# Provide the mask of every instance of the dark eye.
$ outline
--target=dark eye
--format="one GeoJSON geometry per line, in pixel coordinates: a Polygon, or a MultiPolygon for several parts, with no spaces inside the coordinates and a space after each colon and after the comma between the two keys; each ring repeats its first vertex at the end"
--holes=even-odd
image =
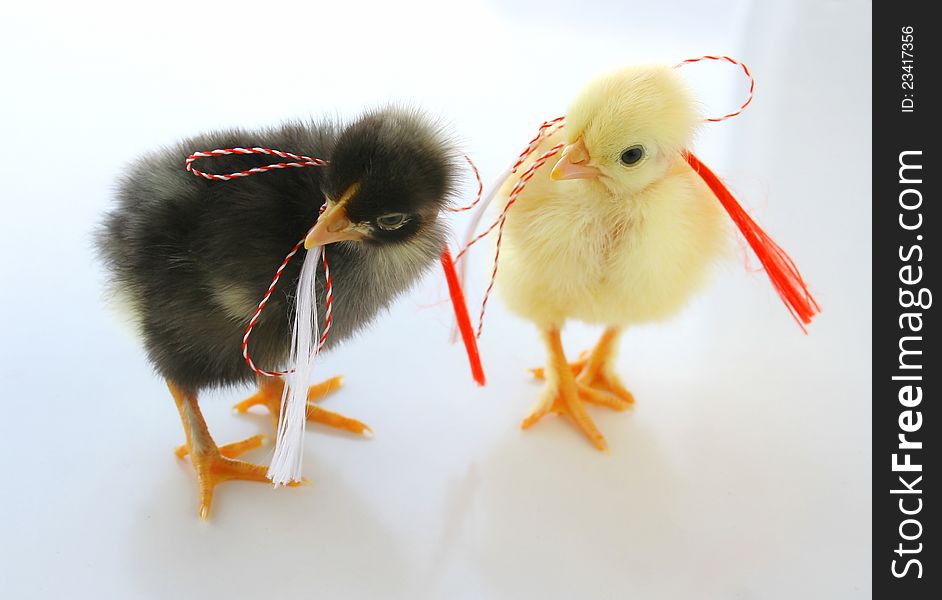
{"type": "Polygon", "coordinates": [[[621,162],[626,165],[633,165],[639,162],[644,156],[644,150],[642,146],[638,145],[629,148],[624,151],[621,156],[621,162]]]}
{"type": "Polygon", "coordinates": [[[403,226],[407,220],[407,215],[400,213],[391,213],[379,217],[376,219],[376,223],[381,229],[388,230],[394,230],[403,226]]]}

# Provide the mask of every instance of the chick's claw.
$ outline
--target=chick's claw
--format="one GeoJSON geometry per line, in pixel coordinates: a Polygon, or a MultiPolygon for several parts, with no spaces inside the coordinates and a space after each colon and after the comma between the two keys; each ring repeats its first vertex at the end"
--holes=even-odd
{"type": "Polygon", "coordinates": [[[373,430],[365,424],[359,421],[314,405],[309,402],[306,409],[307,420],[323,424],[333,428],[345,430],[366,437],[373,437],[373,430]]]}

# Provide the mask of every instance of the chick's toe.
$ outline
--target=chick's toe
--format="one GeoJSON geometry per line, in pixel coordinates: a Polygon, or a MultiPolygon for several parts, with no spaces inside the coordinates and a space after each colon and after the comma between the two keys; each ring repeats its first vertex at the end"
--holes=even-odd
{"type": "Polygon", "coordinates": [[[599,451],[607,450],[607,444],[604,437],[599,431],[586,411],[580,388],[566,359],[562,346],[559,329],[551,328],[544,332],[544,341],[548,350],[549,360],[545,372],[547,379],[546,387],[535,409],[521,424],[521,429],[528,429],[538,422],[542,417],[551,412],[566,416],[599,451]]]}
{"type": "MultiPolygon", "coordinates": [[[[211,509],[215,487],[220,483],[231,480],[244,480],[270,483],[267,473],[267,467],[233,459],[234,457],[259,447],[263,440],[263,436],[253,436],[242,441],[218,447],[209,432],[204,418],[199,407],[196,394],[168,381],[168,386],[177,405],[186,436],[186,444],[175,452],[180,457],[189,455],[198,479],[200,509],[199,514],[202,519],[207,519],[211,509]]],[[[301,482],[294,482],[288,485],[295,486],[301,482]]]]}

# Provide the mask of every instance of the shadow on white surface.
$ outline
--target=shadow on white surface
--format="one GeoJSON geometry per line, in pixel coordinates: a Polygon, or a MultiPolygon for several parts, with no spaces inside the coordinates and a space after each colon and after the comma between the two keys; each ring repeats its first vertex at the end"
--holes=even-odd
{"type": "MultiPolygon", "coordinates": [[[[187,594],[227,598],[263,597],[293,593],[347,597],[353,590],[365,597],[405,597],[415,585],[396,539],[370,513],[369,508],[358,501],[359,493],[346,482],[344,477],[312,456],[305,457],[308,470],[317,474],[313,487],[272,491],[270,487],[246,482],[228,483],[220,487],[211,522],[200,523],[196,516],[197,498],[192,471],[142,482],[149,490],[147,499],[126,531],[122,545],[128,549],[120,566],[143,597],[162,598],[187,594]]],[[[179,470],[190,471],[188,464],[179,470]]]]}

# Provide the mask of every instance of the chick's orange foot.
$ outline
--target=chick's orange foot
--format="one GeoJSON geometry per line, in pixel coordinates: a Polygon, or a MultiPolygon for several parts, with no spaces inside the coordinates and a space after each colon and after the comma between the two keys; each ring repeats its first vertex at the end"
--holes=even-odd
{"type": "Polygon", "coordinates": [[[549,356],[549,363],[546,368],[530,369],[537,379],[547,379],[547,385],[537,406],[521,424],[522,429],[528,429],[550,412],[566,416],[598,450],[607,450],[607,444],[604,437],[598,430],[585,409],[585,403],[599,405],[618,411],[624,411],[634,403],[632,395],[623,385],[612,369],[615,346],[619,331],[614,328],[608,328],[592,352],[583,352],[575,362],[568,363],[564,354],[558,329],[551,329],[543,333],[549,356]]]}
{"type": "MultiPolygon", "coordinates": [[[[618,411],[627,410],[634,402],[634,397],[621,381],[620,377],[613,371],[614,353],[620,331],[615,328],[607,328],[592,351],[583,351],[576,361],[568,363],[569,369],[573,375],[581,398],[587,402],[608,407],[618,411]]],[[[546,369],[538,367],[529,370],[540,381],[546,377],[546,369]]]]}
{"type": "MultiPolygon", "coordinates": [[[[234,459],[234,457],[257,447],[261,444],[260,436],[254,436],[245,440],[217,448],[214,444],[209,448],[192,455],[191,461],[198,478],[200,509],[199,514],[202,519],[207,519],[211,509],[215,487],[222,482],[233,480],[241,480],[271,483],[267,475],[268,467],[234,459]]],[[[289,486],[298,486],[300,482],[292,482],[289,486]]],[[[187,447],[182,456],[191,453],[187,447]]],[[[178,448],[177,455],[182,455],[178,448]]]]}
{"type": "MultiPolygon", "coordinates": [[[[617,374],[605,369],[597,369],[585,370],[585,360],[580,360],[569,364],[572,371],[579,396],[583,401],[592,404],[606,407],[619,412],[625,411],[634,404],[634,398],[630,391],[625,388],[617,374]]],[[[545,379],[544,368],[534,368],[530,370],[538,380],[545,379]]]]}
{"type": "Polygon", "coordinates": [[[537,406],[521,424],[521,429],[528,429],[550,412],[565,416],[598,450],[603,451],[607,450],[607,443],[604,437],[599,431],[586,411],[583,400],[575,386],[558,388],[550,384],[544,392],[537,406]]]}
{"type": "Polygon", "coordinates": [[[176,449],[177,456],[182,458],[189,455],[198,479],[200,508],[199,514],[202,519],[208,518],[212,505],[215,487],[220,483],[231,480],[243,480],[270,483],[267,474],[267,467],[235,459],[245,453],[259,447],[264,442],[264,436],[256,435],[241,441],[219,447],[215,443],[210,434],[198,405],[196,394],[181,388],[168,380],[168,386],[176,403],[186,435],[186,444],[176,449]]]}
{"type": "MultiPolygon", "coordinates": [[[[372,429],[362,422],[322,408],[316,403],[342,386],[342,376],[336,376],[308,388],[306,414],[308,421],[319,423],[366,437],[372,437],[372,429]]],[[[235,405],[234,409],[240,413],[246,413],[252,406],[261,405],[266,407],[273,420],[275,430],[277,430],[284,382],[279,378],[261,377],[259,381],[259,389],[255,394],[235,405]]]]}

